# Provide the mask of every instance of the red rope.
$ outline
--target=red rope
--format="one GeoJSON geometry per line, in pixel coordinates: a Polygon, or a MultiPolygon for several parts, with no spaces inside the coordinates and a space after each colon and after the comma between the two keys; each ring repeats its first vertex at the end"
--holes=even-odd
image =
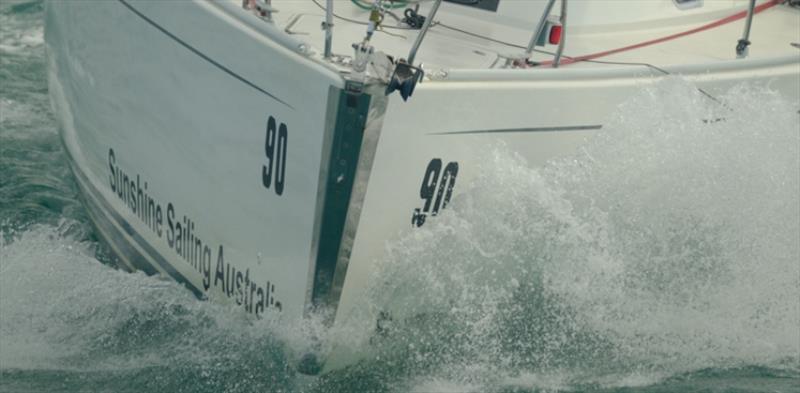
{"type": "MultiPolygon", "coordinates": [[[[559,65],[564,65],[598,58],[622,52],[640,48],[668,41],[685,36],[714,28],[742,19],[747,16],[747,11],[745,10],[705,25],[679,33],[627,46],[606,51],[574,57],[567,58],[561,61],[559,65]]],[[[774,6],[780,3],[782,0],[770,0],[754,8],[754,15],[774,6]]],[[[550,60],[539,63],[541,65],[551,65],[554,61],[550,60]]]]}

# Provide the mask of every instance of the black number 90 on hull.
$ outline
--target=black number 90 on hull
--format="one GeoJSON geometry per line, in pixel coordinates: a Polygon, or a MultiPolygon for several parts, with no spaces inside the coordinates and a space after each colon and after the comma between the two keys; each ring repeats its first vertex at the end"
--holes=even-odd
{"type": "Polygon", "coordinates": [[[262,182],[265,188],[270,188],[274,180],[274,190],[277,195],[282,195],[284,188],[287,150],[288,128],[283,122],[278,127],[277,122],[273,116],[269,116],[266,129],[265,143],[264,147],[267,163],[262,166],[262,182]]]}
{"type": "Polygon", "coordinates": [[[450,201],[456,181],[458,170],[458,163],[454,161],[448,163],[442,171],[442,160],[438,158],[434,158],[429,163],[424,174],[420,189],[420,198],[424,201],[424,205],[420,208],[415,208],[411,218],[412,226],[416,227],[420,227],[425,223],[427,215],[436,216],[440,209],[444,209],[450,201]]]}

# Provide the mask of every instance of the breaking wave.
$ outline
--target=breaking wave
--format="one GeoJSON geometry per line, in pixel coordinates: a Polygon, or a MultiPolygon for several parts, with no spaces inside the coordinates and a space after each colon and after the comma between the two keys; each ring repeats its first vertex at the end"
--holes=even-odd
{"type": "Polygon", "coordinates": [[[47,391],[56,386],[65,391],[215,391],[238,392],[295,390],[293,354],[286,343],[308,340],[286,329],[280,330],[275,320],[254,320],[235,309],[197,300],[187,289],[168,279],[118,271],[94,258],[96,243],[75,240],[68,233],[69,222],[61,227],[36,226],[0,241],[0,378],[2,391],[47,391]]]}
{"type": "Polygon", "coordinates": [[[620,108],[605,129],[585,144],[577,155],[534,169],[501,145],[485,158],[486,165],[467,193],[460,195],[435,222],[388,246],[387,256],[379,264],[370,293],[371,307],[360,319],[375,321],[386,310],[393,318],[369,369],[377,363],[415,378],[399,383],[397,390],[478,391],[520,389],[576,389],[647,385],[675,376],[707,369],[734,369],[753,366],[788,370],[798,376],[800,355],[800,235],[800,124],[796,106],[771,91],[741,86],[720,97],[724,106],[706,98],[687,82],[673,78],[643,91],[620,108]]]}

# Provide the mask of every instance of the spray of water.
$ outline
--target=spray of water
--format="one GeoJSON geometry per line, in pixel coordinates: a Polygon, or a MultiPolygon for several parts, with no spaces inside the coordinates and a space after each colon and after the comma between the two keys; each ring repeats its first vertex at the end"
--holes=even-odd
{"type": "Polygon", "coordinates": [[[641,92],[620,108],[608,125],[575,155],[534,170],[501,145],[490,154],[478,179],[436,222],[391,245],[377,269],[370,292],[371,306],[363,319],[374,321],[383,310],[393,316],[393,325],[373,360],[416,377],[398,383],[397,390],[491,390],[518,386],[553,388],[647,384],[664,377],[706,368],[731,368],[749,365],[796,368],[800,357],[800,172],[800,130],[796,105],[767,90],[739,86],[720,98],[727,104],[725,108],[699,94],[691,84],[673,78],[641,92]]]}
{"type": "Polygon", "coordinates": [[[294,390],[292,351],[285,348],[292,340],[286,330],[278,328],[275,320],[252,320],[237,310],[198,300],[188,291],[171,280],[118,271],[95,260],[93,243],[73,240],[68,233],[50,226],[37,226],[0,241],[0,352],[1,390],[50,390],[57,385],[65,391],[82,391],[88,388],[93,391],[216,391],[237,392],[294,390]]]}
{"type": "MultiPolygon", "coordinates": [[[[647,385],[678,375],[753,367],[777,381],[798,379],[800,308],[800,144],[797,106],[762,88],[738,87],[722,97],[728,109],[708,101],[686,82],[671,79],[636,95],[574,156],[534,169],[501,145],[485,157],[481,175],[434,222],[391,244],[377,265],[362,316],[339,333],[366,355],[363,362],[318,378],[301,378],[294,370],[300,356],[322,339],[339,337],[325,331],[319,320],[298,324],[268,319],[253,320],[232,309],[195,299],[183,288],[168,280],[116,271],[95,259],[96,243],[86,239],[85,221],[19,225],[15,218],[0,235],[0,388],[7,390],[61,390],[134,391],[524,391],[579,390],[647,385]],[[380,311],[393,316],[382,335],[373,331],[380,311]]],[[[20,190],[0,218],[12,218],[30,199],[20,190]]],[[[13,137],[24,133],[7,129],[4,140],[19,145],[19,153],[36,140],[13,137]]],[[[52,130],[37,137],[49,145],[58,145],[52,130]]],[[[3,161],[11,173],[28,173],[11,164],[25,159],[3,161]]],[[[60,192],[43,188],[43,197],[60,192]]],[[[665,382],[682,391],[680,382],[665,382]]],[[[51,213],[63,217],[58,207],[51,213]]]]}

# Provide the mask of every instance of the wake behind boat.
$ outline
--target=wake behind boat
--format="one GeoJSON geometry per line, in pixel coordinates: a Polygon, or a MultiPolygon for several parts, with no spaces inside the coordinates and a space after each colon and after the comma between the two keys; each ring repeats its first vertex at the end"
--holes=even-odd
{"type": "MultiPolygon", "coordinates": [[[[97,231],[128,269],[172,276],[203,298],[239,305],[250,314],[278,313],[289,321],[322,311],[334,326],[359,308],[374,260],[380,259],[385,242],[431,223],[480,171],[479,153],[501,142],[534,166],[573,152],[582,141],[601,128],[608,115],[631,93],[672,73],[684,76],[714,101],[715,94],[741,82],[767,84],[795,103],[800,99],[800,9],[791,2],[664,0],[633,6],[626,2],[480,0],[476,1],[266,1],[164,2],[120,0],[49,2],[46,13],[46,36],[51,94],[72,168],[97,231]]],[[[344,349],[333,349],[328,368],[348,364],[344,349]]]]}

